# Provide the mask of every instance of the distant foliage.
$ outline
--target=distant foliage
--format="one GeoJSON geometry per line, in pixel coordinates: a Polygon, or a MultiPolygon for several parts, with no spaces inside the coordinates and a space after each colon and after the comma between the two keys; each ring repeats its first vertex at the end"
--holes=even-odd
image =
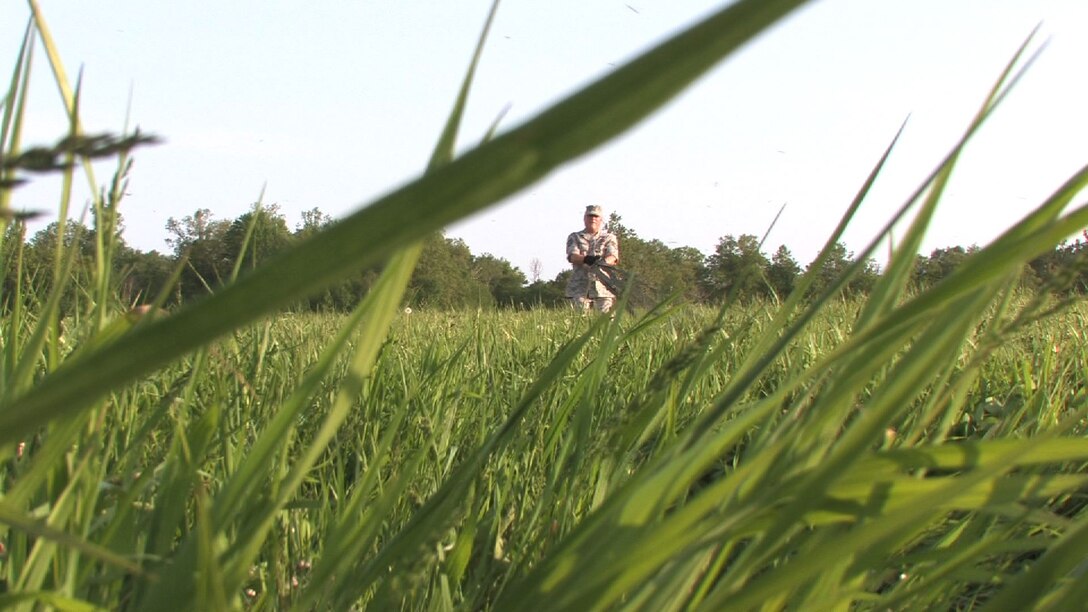
{"type": "Polygon", "coordinates": [[[279,212],[278,207],[274,205],[269,207],[254,206],[253,210],[238,217],[227,228],[223,237],[224,251],[228,261],[232,262],[232,267],[251,268],[276,255],[290,245],[292,238],[285,219],[279,212]]]}
{"type": "MultiPolygon", "coordinates": [[[[1060,295],[1083,294],[1088,293],[1088,242],[1082,242],[1079,238],[1072,243],[1064,242],[1052,251],[1032,260],[1025,271],[1026,282],[1036,289],[1060,295]]],[[[1083,235],[1088,240],[1088,230],[1083,235]]]]}
{"type": "Polygon", "coordinates": [[[702,302],[705,298],[700,280],[705,275],[705,256],[697,250],[690,247],[671,248],[657,239],[647,240],[639,237],[634,230],[625,226],[618,214],[612,213],[606,226],[608,230],[617,236],[620,246],[620,267],[629,273],[633,301],[637,304],[652,305],[676,293],[691,302],[702,302]]]}
{"type": "MultiPolygon", "coordinates": [[[[756,235],[723,235],[710,255],[688,246],[671,247],[658,239],[643,238],[614,212],[605,227],[619,237],[621,248],[620,268],[626,273],[632,306],[646,308],[672,297],[694,304],[719,305],[730,300],[746,303],[770,299],[782,301],[791,294],[804,273],[815,275],[808,296],[818,295],[851,267],[856,258],[842,242],[832,245],[822,265],[800,265],[787,245],[779,245],[769,257],[756,235]]],[[[316,207],[303,212],[293,231],[277,205],[256,205],[235,219],[219,219],[206,207],[167,222],[169,253],[143,252],[129,247],[122,238],[120,222],[114,235],[113,283],[121,300],[128,304],[149,303],[164,291],[168,294],[167,305],[178,304],[206,295],[227,281],[237,268],[240,275],[279,254],[293,243],[312,237],[336,221],[316,207]],[[180,265],[180,275],[176,284],[169,281],[180,265]]],[[[442,310],[555,308],[565,306],[566,269],[551,280],[539,278],[539,269],[530,278],[507,260],[494,254],[473,254],[466,242],[436,232],[428,238],[405,299],[410,307],[442,310]]],[[[1079,238],[1065,243],[1025,265],[1019,284],[1023,289],[1065,296],[1088,293],[1088,242],[1079,238]]],[[[51,286],[59,227],[56,222],[28,237],[22,233],[24,224],[17,220],[8,226],[3,246],[6,258],[15,257],[22,246],[24,297],[32,301],[42,299],[51,286]]],[[[357,275],[297,304],[298,311],[341,312],[351,310],[362,300],[382,270],[381,264],[360,269],[357,275]]],[[[944,247],[916,256],[911,278],[916,291],[933,287],[949,276],[980,249],[972,245],[944,247]]],[[[71,220],[64,225],[65,244],[78,244],[71,269],[74,281],[60,301],[62,310],[72,309],[76,291],[85,290],[94,269],[96,230],[71,220]]],[[[843,299],[866,296],[882,273],[876,262],[869,259],[841,290],[843,299]]],[[[16,280],[10,270],[4,280],[5,304],[11,299],[16,280]]]]}
{"type": "Polygon", "coordinates": [[[186,262],[179,284],[180,293],[183,299],[187,299],[210,292],[228,277],[230,265],[225,245],[225,236],[230,223],[223,220],[217,220],[209,209],[198,209],[191,215],[178,220],[172,217],[168,220],[166,228],[171,235],[166,241],[173,248],[175,259],[186,262]]]}
{"type": "Polygon", "coordinates": [[[774,254],[766,271],[767,280],[776,297],[781,300],[789,296],[794,289],[797,279],[801,273],[801,269],[786,245],[781,245],[774,254]]]}
{"type": "Polygon", "coordinates": [[[978,250],[976,246],[966,248],[957,246],[955,247],[934,249],[929,256],[920,255],[916,258],[912,278],[917,289],[928,288],[933,286],[948,276],[965,261],[967,257],[978,250]]]}
{"type": "Polygon", "coordinates": [[[766,281],[765,274],[770,262],[761,250],[758,238],[752,235],[745,234],[738,237],[727,235],[720,239],[714,251],[707,259],[705,283],[708,295],[713,301],[736,300],[747,301],[768,296],[771,288],[766,281]]]}

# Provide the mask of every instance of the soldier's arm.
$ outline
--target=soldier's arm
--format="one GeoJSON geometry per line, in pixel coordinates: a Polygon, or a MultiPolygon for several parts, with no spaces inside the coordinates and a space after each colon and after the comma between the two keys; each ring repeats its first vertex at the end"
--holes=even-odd
{"type": "Polygon", "coordinates": [[[576,234],[572,234],[568,236],[566,248],[568,262],[574,264],[584,264],[584,254],[581,250],[576,238],[576,234]]]}

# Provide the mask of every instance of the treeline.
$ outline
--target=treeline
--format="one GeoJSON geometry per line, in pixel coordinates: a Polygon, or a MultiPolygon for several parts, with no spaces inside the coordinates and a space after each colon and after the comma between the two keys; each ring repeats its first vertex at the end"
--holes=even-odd
{"type": "MultiPolygon", "coordinates": [[[[842,242],[832,245],[827,257],[817,269],[815,260],[802,267],[785,245],[780,246],[768,257],[756,235],[722,236],[711,254],[706,255],[691,247],[669,248],[659,240],[641,238],[613,213],[607,227],[619,236],[623,267],[633,273],[638,280],[630,291],[635,302],[654,303],[676,292],[689,301],[720,305],[726,299],[744,302],[761,299],[783,299],[792,293],[802,275],[812,271],[815,279],[808,290],[811,294],[821,293],[842,275],[857,259],[842,242]]],[[[1032,260],[1021,272],[1020,285],[1023,289],[1068,295],[1088,293],[1088,244],[1078,238],[1032,260]]],[[[936,249],[928,255],[916,255],[912,272],[912,284],[917,291],[932,287],[953,273],[978,248],[956,246],[936,249]]],[[[842,289],[844,298],[866,295],[879,279],[881,272],[876,260],[863,261],[860,269],[842,289]]]]}
{"type": "MultiPolygon", "coordinates": [[[[74,307],[81,292],[102,276],[96,272],[98,249],[108,252],[109,276],[123,305],[150,303],[163,293],[169,307],[209,294],[237,273],[243,273],[335,222],[317,208],[304,212],[300,221],[292,230],[276,206],[255,207],[233,220],[216,219],[208,208],[178,219],[170,218],[167,224],[169,253],[142,252],[126,245],[119,223],[108,240],[99,240],[95,228],[71,221],[64,224],[63,238],[72,253],[71,284],[62,298],[62,310],[74,307]]],[[[659,240],[642,238],[613,213],[606,227],[620,238],[622,269],[627,273],[633,304],[650,306],[671,295],[695,303],[719,304],[726,300],[746,301],[787,297],[813,262],[803,267],[783,244],[768,257],[755,235],[724,235],[709,256],[692,247],[668,247],[659,240]]],[[[463,241],[436,234],[429,236],[405,298],[412,307],[437,309],[554,307],[566,303],[563,295],[569,270],[551,279],[540,278],[540,263],[534,262],[531,278],[504,259],[490,254],[474,255],[463,241]]],[[[61,226],[56,222],[28,237],[22,223],[11,223],[3,243],[5,267],[5,300],[17,295],[41,297],[47,294],[59,262],[56,257],[61,226]]],[[[1077,240],[1033,260],[1023,271],[1020,285],[1029,289],[1059,293],[1085,293],[1088,289],[1088,243],[1077,240]]],[[[356,275],[297,305],[300,310],[347,311],[356,305],[379,276],[381,265],[360,268],[356,275]]],[[[917,288],[929,288],[951,274],[976,248],[955,246],[917,256],[912,277],[917,288]]],[[[838,242],[818,271],[810,291],[821,292],[855,261],[854,254],[838,242]]],[[[863,295],[877,282],[881,269],[870,259],[843,289],[844,297],[863,295]]]]}
{"type": "MultiPolygon", "coordinates": [[[[335,222],[317,208],[304,212],[300,222],[292,229],[276,206],[256,206],[233,220],[219,219],[208,209],[201,209],[181,218],[170,218],[166,224],[168,252],[142,252],[126,244],[121,223],[102,241],[97,234],[97,224],[86,225],[75,221],[55,222],[28,237],[25,224],[17,220],[8,225],[0,256],[5,263],[3,298],[7,303],[17,294],[38,302],[49,293],[57,269],[66,263],[57,260],[57,244],[61,239],[72,257],[68,283],[61,299],[61,311],[70,311],[102,276],[99,260],[108,261],[108,275],[123,306],[150,303],[165,293],[167,308],[205,296],[237,274],[242,274],[335,222]],[[104,259],[97,256],[99,249],[109,253],[104,259]]],[[[406,294],[410,306],[437,309],[515,307],[558,304],[562,299],[562,285],[541,280],[529,284],[524,273],[504,259],[487,254],[475,256],[464,242],[436,234],[427,237],[421,258],[406,294]]],[[[346,311],[355,307],[381,273],[381,265],[361,267],[354,276],[295,306],[300,310],[346,311]]]]}

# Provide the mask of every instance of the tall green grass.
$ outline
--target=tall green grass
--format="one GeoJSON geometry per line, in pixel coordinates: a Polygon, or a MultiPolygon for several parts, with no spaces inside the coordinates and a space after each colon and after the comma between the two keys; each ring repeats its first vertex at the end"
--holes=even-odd
{"type": "MultiPolygon", "coordinates": [[[[667,304],[629,317],[580,317],[566,312],[484,313],[401,312],[400,303],[424,234],[499,200],[630,127],[801,2],[743,0],[733,4],[530,121],[452,158],[475,58],[425,175],[202,300],[159,319],[125,317],[109,276],[110,245],[100,242],[98,271],[75,316],[61,318],[57,300],[72,283],[72,250],[59,243],[50,293],[38,294],[21,274],[18,244],[5,243],[3,265],[17,282],[5,286],[0,375],[0,543],[0,605],[13,608],[108,609],[793,609],[1068,608],[1084,601],[1083,563],[1088,547],[1082,490],[1086,483],[1084,306],[1016,292],[1019,267],[1088,222],[1088,207],[1069,205],[1088,179],[1086,168],[932,291],[911,294],[908,267],[960,153],[1029,63],[1017,54],[957,146],[887,225],[913,214],[908,231],[868,300],[843,303],[837,285],[804,302],[806,282],[786,303],[702,308],[667,304]],[[370,261],[388,262],[372,293],[347,317],[278,314],[279,309],[370,261]]],[[[78,138],[78,89],[69,86],[41,12],[33,1],[34,18],[4,101],[0,153],[16,158],[35,38],[40,37],[78,138]]],[[[119,189],[95,202],[97,230],[116,220],[119,189]]],[[[827,245],[836,243],[888,156],[877,164],[827,245]]],[[[67,186],[77,178],[76,163],[60,164],[67,186]]],[[[120,185],[129,167],[122,154],[113,184],[120,185]]],[[[64,187],[57,210],[66,217],[70,190],[64,187]]],[[[11,191],[4,191],[4,219],[11,220],[11,191]]]]}

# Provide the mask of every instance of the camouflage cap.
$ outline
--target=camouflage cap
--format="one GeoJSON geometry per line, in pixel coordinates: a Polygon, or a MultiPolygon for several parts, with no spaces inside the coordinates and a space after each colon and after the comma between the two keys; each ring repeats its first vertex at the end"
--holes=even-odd
{"type": "Polygon", "coordinates": [[[585,216],[603,216],[603,210],[601,206],[597,205],[590,205],[586,207],[585,216]]]}

